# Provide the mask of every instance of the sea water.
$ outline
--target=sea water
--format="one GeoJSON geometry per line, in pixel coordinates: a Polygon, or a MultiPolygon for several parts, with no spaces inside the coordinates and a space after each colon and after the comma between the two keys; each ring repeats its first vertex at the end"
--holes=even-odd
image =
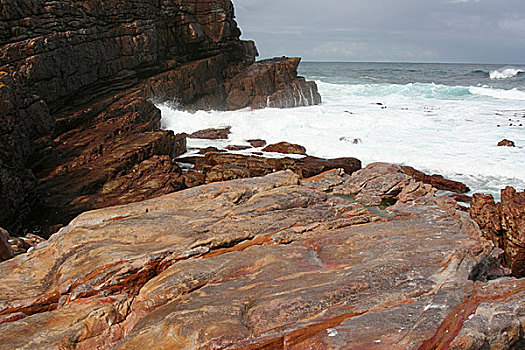
{"type": "MultiPolygon", "coordinates": [[[[464,182],[475,192],[491,193],[498,199],[500,190],[508,185],[523,191],[525,183],[525,66],[391,63],[313,63],[305,62],[300,64],[300,74],[317,83],[323,101],[322,105],[287,109],[242,110],[230,112],[204,111],[193,113],[178,110],[169,105],[159,105],[162,111],[162,123],[164,128],[188,133],[207,128],[231,127],[231,133],[228,140],[188,140],[190,150],[200,147],[212,146],[223,148],[229,145],[246,145],[248,139],[263,139],[270,143],[285,141],[304,145],[310,155],[327,158],[344,157],[357,157],[365,164],[378,161],[409,165],[428,173],[440,174],[448,178],[464,182]],[[503,139],[513,140],[518,147],[498,147],[497,143],[503,139]]],[[[236,153],[251,153],[253,149],[236,153]]]]}

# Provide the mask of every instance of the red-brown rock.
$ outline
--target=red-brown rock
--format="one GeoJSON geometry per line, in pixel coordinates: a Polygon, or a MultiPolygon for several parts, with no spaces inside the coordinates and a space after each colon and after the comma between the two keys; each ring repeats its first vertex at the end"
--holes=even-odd
{"type": "Polygon", "coordinates": [[[431,185],[437,189],[459,193],[465,193],[470,192],[470,189],[464,184],[460,182],[452,180],[446,179],[441,175],[429,175],[415,169],[409,166],[402,166],[403,172],[411,176],[416,180],[431,185]]]}
{"type": "Polygon", "coordinates": [[[267,145],[267,142],[265,140],[257,139],[252,139],[247,141],[252,147],[257,148],[263,147],[267,145]]]}
{"type": "Polygon", "coordinates": [[[27,252],[31,249],[35,249],[39,244],[45,241],[45,239],[33,233],[29,233],[22,237],[9,237],[9,241],[12,249],[15,255],[19,255],[27,252]]]}
{"type": "Polygon", "coordinates": [[[343,169],[346,174],[351,174],[361,169],[361,161],[355,158],[347,157],[331,159],[327,159],[309,156],[298,159],[289,158],[275,159],[270,159],[271,162],[276,170],[284,170],[289,169],[293,171],[302,178],[308,178],[332,169],[343,169]]]}
{"type": "Polygon", "coordinates": [[[501,226],[500,208],[495,202],[493,197],[490,195],[475,193],[470,206],[469,213],[473,220],[477,223],[483,234],[486,238],[494,242],[495,246],[502,248],[503,246],[503,232],[501,226]]]}
{"type": "MultiPolygon", "coordinates": [[[[0,349],[36,348],[115,349],[191,349],[195,348],[322,349],[481,349],[487,348],[518,349],[524,341],[522,311],[525,306],[525,280],[508,277],[489,281],[471,280],[472,272],[482,269],[492,250],[491,244],[479,236],[470,219],[457,209],[455,201],[447,197],[419,197],[383,211],[372,208],[381,217],[349,198],[327,193],[299,184],[298,177],[290,172],[278,172],[265,177],[211,184],[141,202],[84,213],[35,250],[0,264],[0,349]]],[[[400,171],[387,171],[379,182],[394,183],[400,174],[415,181],[400,171]]],[[[348,176],[332,170],[333,183],[347,184],[348,176]]]]}
{"type": "Polygon", "coordinates": [[[461,194],[452,194],[454,195],[449,196],[454,199],[458,202],[469,203],[472,201],[472,197],[467,195],[461,194]]]}
{"type": "MultiPolygon", "coordinates": [[[[203,155],[209,152],[226,152],[226,150],[220,150],[215,147],[205,147],[207,148],[199,149],[198,153],[203,155]]],[[[184,161],[187,159],[192,158],[190,157],[187,157],[183,158],[176,159],[179,160],[182,162],[190,163],[194,164],[196,162],[192,159],[193,160],[184,161]]]]}
{"type": "Polygon", "coordinates": [[[496,145],[498,146],[515,147],[515,143],[514,142],[510,140],[505,139],[501,141],[496,145]]]}
{"type": "Polygon", "coordinates": [[[525,191],[517,192],[513,187],[508,187],[501,191],[501,203],[495,203],[492,195],[474,194],[469,212],[471,217],[478,224],[480,229],[484,236],[493,241],[495,245],[505,251],[505,262],[515,276],[525,277],[525,191]]]}
{"type": "Polygon", "coordinates": [[[362,169],[355,172],[350,176],[344,177],[342,182],[331,184],[322,190],[329,190],[335,193],[347,196],[351,196],[358,202],[364,205],[386,207],[392,205],[398,201],[403,202],[408,202],[421,197],[429,197],[434,195],[437,190],[430,185],[418,182],[404,172],[401,166],[387,163],[372,163],[362,169]]]}
{"type": "Polygon", "coordinates": [[[60,125],[76,125],[79,120],[88,120],[75,128],[53,138],[41,139],[40,144],[44,146],[33,166],[35,173],[39,181],[35,191],[42,194],[33,205],[32,224],[41,227],[45,234],[53,233],[49,228],[59,224],[67,224],[70,220],[81,212],[109,205],[123,204],[148,198],[184,188],[181,184],[182,179],[177,180],[181,170],[169,160],[187,151],[185,138],[160,129],[160,111],[150,102],[143,98],[131,95],[115,101],[111,98],[92,105],[89,111],[82,110],[69,114],[60,119],[60,125]]]}
{"type": "Polygon", "coordinates": [[[226,150],[231,151],[237,151],[246,150],[252,148],[251,146],[241,145],[228,145],[226,148],[226,150]]]}
{"type": "Polygon", "coordinates": [[[280,142],[278,143],[269,145],[262,149],[263,152],[273,152],[287,154],[295,154],[306,155],[306,150],[303,146],[286,142],[280,142]]]}
{"type": "Polygon", "coordinates": [[[226,102],[229,109],[234,110],[248,107],[255,108],[271,107],[284,108],[313,105],[321,103],[321,98],[314,83],[305,81],[305,79],[297,76],[297,69],[300,62],[300,58],[290,58],[282,57],[257,62],[247,67],[240,73],[236,75],[226,83],[226,91],[227,97],[226,102]]]}
{"type": "Polygon", "coordinates": [[[331,169],[343,169],[348,175],[362,168],[359,159],[349,158],[325,159],[313,157],[305,157],[300,159],[286,158],[268,158],[227,153],[210,153],[205,154],[205,157],[196,159],[195,169],[202,171],[206,178],[206,182],[214,182],[242,178],[262,176],[281,170],[291,170],[302,178],[308,178],[314,176],[331,169]]]}
{"type": "Polygon", "coordinates": [[[14,256],[14,252],[8,240],[9,240],[9,236],[8,232],[1,228],[0,229],[0,261],[2,261],[10,259],[14,256]]]}
{"type": "Polygon", "coordinates": [[[228,139],[228,135],[230,134],[230,129],[232,128],[227,127],[229,128],[215,129],[206,129],[195,132],[189,135],[188,138],[199,139],[207,139],[211,140],[224,139],[228,139]]]}
{"type": "MultiPolygon", "coordinates": [[[[305,105],[311,101],[296,99],[303,92],[318,96],[315,85],[297,77],[297,59],[283,59],[254,64],[257,51],[253,42],[240,40],[240,32],[234,19],[233,5],[230,0],[183,1],[126,1],[100,0],[88,2],[54,1],[6,1],[2,2],[0,13],[0,156],[0,225],[19,235],[27,225],[46,228],[65,223],[79,211],[131,200],[119,190],[132,188],[116,178],[131,179],[139,184],[154,184],[173,183],[176,172],[168,182],[165,173],[174,171],[173,167],[161,161],[158,167],[140,164],[155,156],[175,157],[183,147],[183,139],[160,129],[160,112],[150,101],[175,103],[180,109],[231,109],[227,102],[231,87],[254,86],[253,108],[264,106],[255,101],[272,100],[271,106],[305,105]],[[110,200],[104,205],[103,196],[94,199],[104,186],[114,188],[116,192],[104,194],[110,200]],[[139,168],[142,180],[128,173],[139,168]],[[72,204],[77,197],[81,198],[83,205],[72,204]]],[[[141,198],[149,195],[136,189],[131,191],[141,198]]],[[[148,191],[153,196],[166,192],[160,189],[148,191]]]]}
{"type": "Polygon", "coordinates": [[[501,204],[500,208],[501,218],[501,227],[504,232],[503,248],[505,252],[505,261],[515,276],[525,277],[525,191],[517,192],[513,187],[508,187],[501,191],[501,204]]]}

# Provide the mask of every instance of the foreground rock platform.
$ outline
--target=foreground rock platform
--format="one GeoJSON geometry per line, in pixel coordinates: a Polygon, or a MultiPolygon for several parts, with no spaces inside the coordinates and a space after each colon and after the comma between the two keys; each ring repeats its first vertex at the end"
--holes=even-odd
{"type": "Polygon", "coordinates": [[[188,349],[192,348],[229,349],[518,349],[524,346],[525,304],[525,280],[510,277],[477,279],[494,249],[492,243],[484,239],[467,214],[458,210],[457,202],[447,197],[433,197],[430,186],[416,182],[397,167],[379,163],[349,175],[336,170],[302,181],[290,171],[273,173],[264,177],[210,184],[148,200],[84,213],[32,251],[0,264],[0,349],[188,349]],[[387,197],[398,201],[386,210],[363,206],[359,201],[380,202],[387,197]],[[367,172],[383,175],[363,182],[367,172]],[[387,188],[393,184],[397,189],[393,192],[387,188]]]}

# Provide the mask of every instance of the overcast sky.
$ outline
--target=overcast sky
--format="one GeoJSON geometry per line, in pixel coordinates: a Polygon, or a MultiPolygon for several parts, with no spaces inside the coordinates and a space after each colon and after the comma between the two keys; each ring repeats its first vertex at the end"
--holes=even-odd
{"type": "Polygon", "coordinates": [[[243,33],[242,38],[255,40],[262,58],[282,55],[303,57],[304,61],[388,61],[498,63],[525,64],[525,0],[233,0],[236,7],[237,20],[243,33]]]}

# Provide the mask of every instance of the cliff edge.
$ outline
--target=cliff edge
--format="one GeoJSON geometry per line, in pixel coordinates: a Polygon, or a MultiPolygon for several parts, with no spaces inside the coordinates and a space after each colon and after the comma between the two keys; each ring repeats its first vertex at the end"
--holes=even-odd
{"type": "Polygon", "coordinates": [[[42,229],[46,235],[85,210],[149,198],[187,187],[184,177],[172,159],[185,151],[185,137],[160,130],[160,112],[150,101],[170,101],[185,109],[227,109],[271,107],[289,107],[319,103],[320,97],[314,83],[297,76],[298,59],[286,58],[255,62],[257,51],[253,42],[240,40],[240,31],[234,19],[234,10],[231,1],[217,0],[168,0],[146,1],[101,0],[81,1],[10,0],[0,3],[0,174],[0,226],[19,233],[24,228],[42,229]],[[87,202],[74,202],[77,197],[100,193],[98,200],[87,202]]]}

